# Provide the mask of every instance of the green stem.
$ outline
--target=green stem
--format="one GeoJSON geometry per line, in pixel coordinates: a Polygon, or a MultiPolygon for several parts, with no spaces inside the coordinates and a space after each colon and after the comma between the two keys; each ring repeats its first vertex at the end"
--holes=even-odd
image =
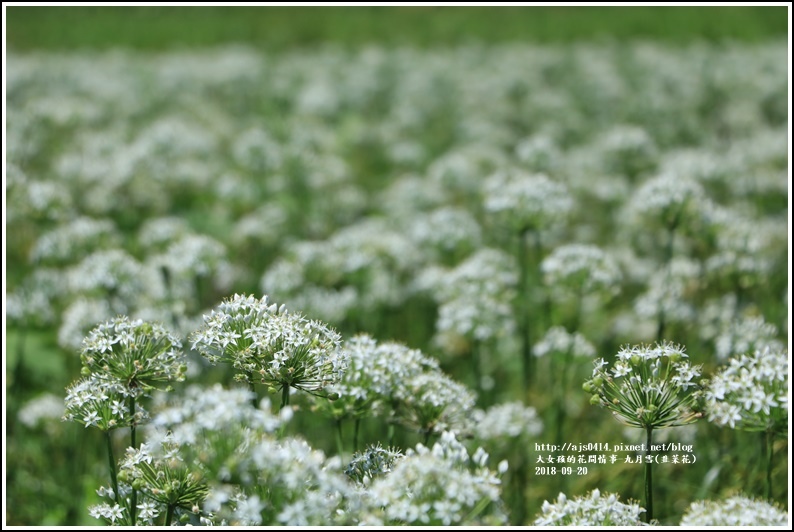
{"type": "Polygon", "coordinates": [[[473,389],[478,392],[478,395],[481,396],[481,391],[479,387],[481,381],[479,377],[479,372],[480,372],[478,355],[475,347],[473,345],[469,354],[469,358],[472,380],[473,389]]]}
{"type": "Polygon", "coordinates": [[[251,403],[255,410],[258,406],[258,399],[252,371],[247,373],[247,378],[252,396],[251,397],[251,403]]]}
{"type": "Polygon", "coordinates": [[[111,438],[109,430],[105,432],[107,446],[109,466],[111,478],[112,487],[114,492],[114,498],[116,503],[120,502],[119,501],[119,494],[117,476],[116,467],[116,463],[114,457],[111,438]]]}
{"type": "Polygon", "coordinates": [[[339,418],[335,420],[336,430],[336,439],[337,451],[340,457],[344,454],[344,450],[342,436],[342,420],[343,419],[339,418]]]}
{"type": "Polygon", "coordinates": [[[646,442],[645,459],[645,487],[646,523],[650,523],[653,518],[653,507],[652,484],[652,461],[650,460],[650,456],[652,441],[652,433],[653,427],[649,426],[646,429],[647,438],[646,442]]]}
{"type": "Polygon", "coordinates": [[[530,390],[533,371],[533,363],[531,351],[530,314],[529,309],[530,305],[529,290],[529,252],[527,240],[528,235],[532,229],[524,229],[519,234],[518,262],[519,262],[519,327],[522,341],[521,348],[523,368],[523,376],[525,393],[530,390]]]}
{"type": "MultiPolygon", "coordinates": [[[[674,249],[675,231],[681,216],[681,211],[679,211],[674,219],[668,226],[668,238],[664,252],[664,264],[667,271],[667,284],[669,284],[671,280],[671,263],[673,256],[674,249]]],[[[659,313],[659,320],[657,330],[657,341],[660,342],[664,340],[664,337],[666,325],[666,317],[663,308],[659,313]]]]}
{"type": "Polygon", "coordinates": [[[175,507],[171,504],[167,504],[167,510],[165,520],[165,526],[170,526],[172,521],[175,507]]]}
{"type": "Polygon", "coordinates": [[[389,446],[393,446],[394,444],[395,431],[395,427],[394,423],[390,422],[388,424],[387,435],[389,443],[389,446]]]}
{"type": "Polygon", "coordinates": [[[423,445],[427,446],[429,443],[430,438],[432,433],[431,429],[426,429],[424,432],[424,436],[423,445]]]}
{"type": "Polygon", "coordinates": [[[768,431],[765,433],[766,455],[766,499],[770,501],[772,500],[772,477],[774,444],[774,437],[772,431],[768,431]]]}
{"type": "MultiPolygon", "coordinates": [[[[130,397],[129,406],[129,411],[132,422],[130,428],[131,445],[133,449],[137,448],[136,443],[136,423],[135,419],[136,405],[136,400],[134,395],[130,397]]],[[[133,526],[137,526],[136,520],[137,506],[137,490],[132,487],[130,510],[131,522],[133,526]]]]}
{"type": "Polygon", "coordinates": [[[354,425],[353,449],[354,453],[358,448],[358,445],[359,431],[361,419],[362,418],[356,417],[354,425]]]}
{"type": "Polygon", "coordinates": [[[472,365],[474,376],[474,383],[477,394],[481,397],[484,404],[489,404],[489,394],[482,387],[484,373],[481,343],[475,340],[472,345],[471,355],[472,361],[472,365]]]}
{"type": "Polygon", "coordinates": [[[568,385],[568,377],[569,369],[572,363],[573,354],[572,351],[572,346],[566,351],[563,362],[563,367],[559,370],[560,380],[557,390],[557,399],[555,400],[556,416],[556,432],[555,443],[560,447],[562,443],[563,435],[563,428],[565,421],[565,402],[566,392],[568,385]]]}
{"type": "Polygon", "coordinates": [[[282,399],[280,409],[282,409],[286,406],[289,405],[290,393],[290,386],[283,384],[282,387],[282,399]]]}
{"type": "Polygon", "coordinates": [[[24,360],[25,352],[26,328],[24,325],[20,328],[17,346],[17,357],[13,373],[14,377],[13,384],[13,390],[17,391],[24,388],[23,381],[25,373],[24,360]]]}

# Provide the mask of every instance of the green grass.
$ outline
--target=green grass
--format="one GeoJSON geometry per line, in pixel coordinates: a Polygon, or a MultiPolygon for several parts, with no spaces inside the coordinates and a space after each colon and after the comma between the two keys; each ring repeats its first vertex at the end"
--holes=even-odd
{"type": "Polygon", "coordinates": [[[755,41],[788,35],[787,7],[187,7],[7,7],[7,42],[11,50],[129,48],[145,50],[244,43],[275,51],[290,48],[333,43],[344,46],[358,46],[374,43],[385,45],[408,44],[422,46],[455,45],[473,41],[490,42],[527,42],[554,43],[605,38],[620,39],[652,39],[685,43],[697,39],[755,41]]]}

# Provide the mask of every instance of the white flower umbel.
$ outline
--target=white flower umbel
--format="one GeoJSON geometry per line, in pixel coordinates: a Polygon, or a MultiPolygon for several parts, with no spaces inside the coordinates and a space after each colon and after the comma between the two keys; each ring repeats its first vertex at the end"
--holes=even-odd
{"type": "Polygon", "coordinates": [[[142,510],[136,518],[150,525],[153,517],[161,514],[165,515],[165,526],[171,526],[176,511],[197,513],[208,492],[207,480],[197,465],[186,462],[180,453],[180,445],[168,436],[155,445],[144,443],[137,449],[131,447],[127,449],[126,456],[122,459],[119,474],[119,481],[129,485],[139,493],[141,504],[135,507],[142,510]]]}
{"type": "Polygon", "coordinates": [[[45,424],[54,419],[61,419],[64,414],[64,399],[49,393],[44,393],[25,403],[19,411],[17,417],[22,424],[29,428],[34,428],[40,425],[45,424]]]}
{"type": "Polygon", "coordinates": [[[684,258],[672,258],[665,267],[652,273],[647,281],[648,285],[645,291],[634,300],[634,311],[641,317],[655,320],[657,324],[657,339],[661,340],[665,325],[672,323],[684,323],[695,319],[695,309],[691,302],[691,298],[697,287],[702,272],[700,266],[697,262],[684,258]]]}
{"type": "Polygon", "coordinates": [[[462,344],[483,342],[510,335],[515,328],[514,312],[512,304],[518,279],[518,274],[514,259],[502,251],[490,248],[482,248],[450,271],[445,273],[440,271],[428,276],[430,283],[435,285],[434,295],[439,304],[439,313],[436,326],[436,341],[448,351],[454,352],[457,346],[462,344]]]}
{"type": "MultiPolygon", "coordinates": [[[[425,355],[420,351],[395,342],[378,342],[368,335],[360,334],[345,342],[342,348],[348,360],[348,367],[341,380],[329,388],[340,397],[334,401],[315,400],[313,408],[338,420],[345,418],[359,419],[384,413],[389,416],[393,416],[393,407],[402,399],[411,396],[410,384],[415,377],[423,373],[440,370],[437,361],[425,355]]],[[[354,449],[357,442],[354,436],[354,449]]]]}
{"type": "Polygon", "coordinates": [[[705,500],[693,502],[687,509],[681,519],[680,526],[693,527],[714,526],[712,527],[757,527],[764,526],[785,527],[789,526],[789,516],[782,508],[764,501],[754,499],[741,495],[737,495],[720,501],[705,500]]]}
{"type": "Polygon", "coordinates": [[[185,357],[181,350],[181,342],[161,325],[157,323],[149,323],[122,316],[96,326],[84,340],[81,355],[84,371],[106,381],[121,384],[122,393],[131,397],[137,397],[149,393],[159,383],[184,380],[186,368],[185,357]]]}
{"type": "Polygon", "coordinates": [[[105,432],[122,427],[127,427],[140,423],[147,418],[148,414],[139,404],[135,405],[135,414],[131,414],[128,405],[128,398],[126,390],[120,383],[101,379],[94,375],[77,381],[68,387],[65,402],[65,413],[63,417],[63,421],[75,421],[82,424],[86,427],[94,426],[105,432]]]}
{"type": "Polygon", "coordinates": [[[757,350],[751,355],[743,355],[729,360],[727,365],[710,380],[705,391],[705,408],[709,421],[721,426],[728,426],[733,429],[759,432],[762,436],[762,441],[765,452],[766,480],[766,499],[772,499],[774,444],[775,438],[784,437],[787,433],[788,427],[789,389],[788,385],[789,365],[788,353],[786,349],[765,347],[761,350],[757,350]]]}
{"type": "Polygon", "coordinates": [[[564,288],[577,294],[585,294],[597,291],[617,291],[622,275],[616,261],[609,255],[598,247],[585,244],[570,244],[555,248],[550,255],[543,260],[541,267],[546,282],[549,286],[564,288]]]}
{"type": "Polygon", "coordinates": [[[534,356],[539,357],[558,355],[564,355],[570,352],[572,357],[581,358],[590,358],[596,355],[595,347],[581,334],[577,332],[569,333],[564,327],[556,326],[551,328],[546,332],[541,341],[535,344],[533,351],[534,356]]]}
{"type": "MultiPolygon", "coordinates": [[[[210,438],[210,434],[217,434],[229,441],[233,441],[237,432],[252,432],[258,434],[274,433],[286,420],[286,413],[282,417],[270,412],[270,400],[264,398],[256,407],[251,404],[252,394],[249,390],[242,388],[224,389],[219,383],[209,387],[194,385],[188,387],[184,394],[173,397],[169,396],[169,402],[153,417],[151,425],[155,431],[171,433],[172,440],[180,445],[194,445],[210,438]]],[[[150,441],[158,438],[155,434],[149,434],[150,441]]]]}
{"type": "Polygon", "coordinates": [[[448,258],[462,257],[480,246],[482,238],[482,229],[474,216],[464,209],[452,207],[444,207],[434,210],[426,215],[417,217],[413,214],[409,227],[409,231],[414,241],[418,242],[431,257],[448,258]]]}
{"type": "Polygon", "coordinates": [[[475,395],[464,386],[439,371],[418,374],[406,382],[405,392],[408,394],[401,398],[397,410],[397,418],[399,422],[424,434],[426,444],[431,434],[450,430],[459,432],[469,428],[471,415],[475,404],[475,395]]]}
{"type": "Polygon", "coordinates": [[[534,407],[529,407],[520,402],[516,401],[494,405],[485,411],[477,410],[474,414],[474,434],[477,439],[484,442],[488,442],[489,446],[504,444],[511,442],[518,438],[526,438],[539,435],[543,429],[543,423],[534,407]]]}
{"type": "Polygon", "coordinates": [[[67,224],[59,226],[38,238],[31,252],[31,261],[37,264],[64,265],[74,262],[96,250],[116,247],[120,243],[121,238],[113,222],[109,220],[100,220],[87,217],[78,217],[67,224]]]}
{"type": "Polygon", "coordinates": [[[505,171],[498,171],[487,178],[483,184],[484,207],[487,212],[520,234],[532,230],[538,230],[546,226],[563,220],[573,208],[574,202],[565,185],[542,174],[533,174],[517,169],[505,171]]]}
{"type": "Polygon", "coordinates": [[[729,360],[727,365],[711,378],[705,391],[706,410],[709,420],[719,425],[748,431],[769,431],[784,434],[788,426],[788,383],[789,365],[787,350],[766,348],[756,351],[751,355],[743,355],[729,360]]]}
{"type": "Polygon", "coordinates": [[[58,330],[58,344],[62,349],[70,351],[79,351],[85,338],[98,323],[102,323],[114,317],[115,313],[106,299],[99,299],[93,298],[87,299],[81,297],[76,299],[62,312],[60,320],[61,324],[58,330]]]}
{"type": "Polygon", "coordinates": [[[471,459],[464,446],[456,440],[454,433],[444,432],[431,450],[420,444],[395,463],[391,472],[372,481],[369,491],[374,519],[384,525],[418,525],[429,526],[472,525],[503,525],[507,523],[500,496],[500,478],[486,466],[488,455],[480,449],[471,459]]]}
{"type": "Polygon", "coordinates": [[[596,489],[584,496],[570,499],[563,493],[559,494],[557,500],[552,503],[544,501],[540,514],[535,518],[534,526],[565,526],[588,527],[615,526],[640,526],[644,524],[641,520],[641,514],[646,511],[635,502],[621,503],[618,495],[605,493],[602,497],[600,490],[596,489]]]}
{"type": "Polygon", "coordinates": [[[238,449],[236,460],[230,460],[226,478],[211,479],[209,492],[203,508],[205,512],[213,514],[216,524],[224,520],[232,525],[241,526],[253,525],[310,526],[326,525],[346,520],[342,507],[351,486],[339,470],[339,465],[328,461],[321,451],[313,450],[305,441],[294,438],[276,440],[270,437],[261,437],[250,441],[238,449]]]}
{"type": "Polygon", "coordinates": [[[145,286],[143,281],[141,264],[126,251],[119,249],[94,252],[68,271],[67,278],[71,290],[81,295],[106,298],[116,313],[127,313],[133,307],[144,291],[145,286]]]}
{"type": "Polygon", "coordinates": [[[351,479],[360,484],[365,486],[369,485],[374,478],[381,477],[391,472],[395,464],[404,457],[403,453],[396,449],[388,447],[384,448],[380,443],[368,445],[364,451],[355,453],[351,461],[345,470],[345,474],[351,479]]]}
{"type": "Polygon", "coordinates": [[[743,316],[725,324],[723,329],[714,341],[717,358],[724,360],[731,356],[740,356],[744,354],[767,348],[772,351],[779,351],[785,348],[784,344],[778,339],[778,330],[774,325],[766,322],[763,316],[743,316]]]}
{"type": "MultiPolygon", "coordinates": [[[[168,297],[200,303],[203,296],[200,279],[208,279],[213,286],[225,292],[233,281],[233,271],[227,260],[227,249],[221,242],[204,235],[186,234],[171,242],[164,253],[152,256],[147,261],[147,265],[160,270],[165,276],[165,290],[168,297]]],[[[164,297],[158,294],[152,294],[152,297],[164,297]]]]}
{"type": "Polygon", "coordinates": [[[347,358],[340,349],[340,335],[321,322],[309,320],[298,314],[288,313],[284,305],[270,304],[267,295],[258,300],[252,296],[235,295],[219,304],[204,320],[204,327],[192,335],[193,346],[212,363],[223,362],[231,363],[238,372],[237,378],[252,385],[257,381],[282,390],[282,406],[288,404],[290,387],[316,394],[340,380],[347,366],[347,358]]]}
{"type": "Polygon", "coordinates": [[[582,387],[593,395],[591,402],[609,409],[621,423],[640,428],[658,428],[683,425],[695,422],[700,416],[692,409],[700,387],[696,380],[700,375],[701,366],[691,366],[683,347],[668,343],[661,343],[654,346],[644,345],[623,348],[618,352],[615,364],[609,371],[604,369],[606,362],[602,359],[597,359],[591,379],[582,387]]]}
{"type": "Polygon", "coordinates": [[[684,176],[668,172],[649,179],[639,186],[627,204],[628,215],[636,222],[644,223],[652,227],[662,227],[671,232],[683,224],[694,219],[704,216],[703,208],[706,198],[703,189],[699,183],[684,176]]]}
{"type": "Polygon", "coordinates": [[[618,125],[605,133],[600,143],[606,172],[618,172],[633,180],[644,173],[654,169],[658,160],[658,151],[653,138],[643,128],[629,125],[618,125]]]}

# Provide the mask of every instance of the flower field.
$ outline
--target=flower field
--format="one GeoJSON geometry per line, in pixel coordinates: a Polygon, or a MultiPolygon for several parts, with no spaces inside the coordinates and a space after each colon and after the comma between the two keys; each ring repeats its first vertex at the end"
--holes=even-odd
{"type": "Polygon", "coordinates": [[[786,525],[789,519],[789,226],[788,49],[784,39],[752,43],[467,44],[450,47],[321,47],[275,53],[244,46],[164,51],[9,52],[7,59],[6,196],[6,521],[11,525],[184,524],[277,525],[786,525]]]}

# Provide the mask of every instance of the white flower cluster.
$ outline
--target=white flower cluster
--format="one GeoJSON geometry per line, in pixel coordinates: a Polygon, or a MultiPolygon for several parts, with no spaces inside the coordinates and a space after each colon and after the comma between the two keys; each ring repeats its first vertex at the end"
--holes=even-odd
{"type": "Polygon", "coordinates": [[[569,352],[571,356],[585,358],[595,356],[596,352],[595,348],[580,332],[569,333],[564,327],[556,326],[549,329],[541,340],[534,346],[533,351],[534,356],[539,357],[543,357],[549,355],[564,355],[569,352]]]}
{"type": "Polygon", "coordinates": [[[721,360],[725,360],[732,356],[737,356],[747,353],[768,348],[774,351],[781,351],[785,346],[778,338],[778,330],[774,325],[766,322],[762,316],[746,316],[726,324],[722,332],[715,340],[715,350],[717,357],[721,360]]]}
{"type": "Polygon", "coordinates": [[[394,342],[378,342],[368,335],[360,334],[345,342],[342,348],[348,360],[348,368],[340,381],[328,389],[338,394],[339,398],[332,402],[322,400],[314,402],[314,407],[338,419],[346,416],[365,417],[385,413],[392,416],[395,405],[411,396],[410,386],[413,379],[424,373],[440,374],[438,362],[419,351],[394,342]]]}
{"type": "Polygon", "coordinates": [[[120,236],[112,220],[96,219],[84,217],[79,217],[40,236],[37,240],[31,252],[31,262],[42,264],[66,264],[95,250],[105,248],[115,248],[120,242],[120,236]]]}
{"type": "Polygon", "coordinates": [[[51,420],[56,419],[60,420],[64,415],[64,398],[49,393],[45,393],[25,403],[19,411],[17,417],[22,424],[30,428],[34,428],[51,420]]]}
{"type": "Polygon", "coordinates": [[[20,288],[6,294],[6,316],[9,322],[18,324],[24,327],[36,326],[49,324],[55,321],[55,312],[53,308],[53,300],[63,288],[54,286],[60,277],[54,270],[44,269],[37,269],[28,277],[20,288]]]}
{"type": "Polygon", "coordinates": [[[135,413],[131,414],[129,410],[127,390],[119,383],[105,382],[93,376],[78,381],[69,386],[66,391],[64,421],[74,421],[83,424],[85,428],[94,426],[105,432],[118,428],[140,424],[148,417],[148,413],[138,402],[135,406],[135,413]]]}
{"type": "Polygon", "coordinates": [[[658,150],[653,138],[641,127],[625,125],[618,125],[604,135],[602,141],[604,162],[606,171],[619,173],[633,179],[654,168],[657,160],[658,150]]]}
{"type": "Polygon", "coordinates": [[[403,424],[426,434],[447,431],[460,431],[469,427],[470,419],[475,403],[475,395],[465,386],[452,379],[439,371],[420,373],[407,382],[405,388],[406,396],[400,398],[397,408],[396,418],[403,424]]]}
{"type": "Polygon", "coordinates": [[[706,197],[701,185],[695,181],[677,174],[661,174],[644,182],[634,193],[627,206],[631,219],[670,229],[685,223],[691,218],[695,219],[703,214],[706,197]]]}
{"type": "Polygon", "coordinates": [[[226,258],[227,252],[225,246],[213,238],[203,235],[186,234],[179,238],[171,241],[164,253],[157,255],[151,255],[147,260],[147,266],[167,270],[169,289],[173,298],[193,300],[200,295],[195,293],[196,278],[210,278],[215,286],[222,290],[227,289],[233,280],[231,267],[226,258]]]}
{"type": "Polygon", "coordinates": [[[495,168],[502,165],[504,161],[503,153],[477,141],[477,144],[455,147],[442,154],[429,165],[427,174],[430,181],[441,186],[455,196],[460,197],[470,197],[478,192],[482,183],[482,176],[490,174],[495,168]]]}
{"type": "Polygon", "coordinates": [[[784,249],[787,238],[786,224],[777,219],[760,220],[749,215],[739,208],[714,209],[712,223],[716,232],[717,250],[705,261],[705,273],[712,279],[718,281],[725,280],[729,282],[730,289],[748,289],[766,281],[766,276],[774,269],[776,261],[785,260],[785,254],[776,254],[776,250],[784,249]]]}
{"type": "Polygon", "coordinates": [[[788,427],[788,383],[789,367],[788,354],[785,349],[765,349],[756,351],[751,355],[743,355],[729,359],[728,365],[711,378],[705,392],[706,409],[708,420],[722,426],[728,425],[732,428],[755,431],[773,431],[784,433],[788,427]]]}
{"type": "MultiPolygon", "coordinates": [[[[258,434],[275,432],[287,419],[292,410],[285,409],[280,417],[271,413],[269,399],[263,399],[257,409],[251,405],[252,391],[240,388],[224,389],[219,383],[210,387],[194,385],[187,388],[183,394],[159,410],[153,418],[150,426],[156,431],[167,431],[175,443],[182,445],[192,445],[200,443],[213,433],[219,434],[231,441],[233,432],[250,431],[258,434]]],[[[154,433],[149,435],[151,441],[155,441],[162,436],[154,433]]]]}
{"type": "Polygon", "coordinates": [[[403,301],[407,294],[403,287],[408,275],[422,260],[421,253],[408,237],[394,230],[383,220],[374,218],[341,229],[323,241],[300,241],[291,245],[282,256],[271,265],[261,278],[261,286],[264,291],[301,308],[310,314],[320,316],[329,321],[338,321],[356,312],[368,313],[372,310],[396,305],[403,301]]]}
{"type": "Polygon", "coordinates": [[[396,449],[383,447],[379,444],[369,445],[364,451],[355,453],[351,461],[345,470],[345,474],[354,481],[365,486],[369,485],[373,479],[383,476],[391,472],[396,462],[405,457],[404,455],[396,449]]]}
{"type": "Polygon", "coordinates": [[[565,219],[574,206],[574,202],[565,185],[542,174],[532,174],[516,169],[509,171],[499,171],[489,176],[483,184],[484,206],[486,211],[502,220],[506,225],[519,232],[540,229],[565,219]]]}
{"type": "Polygon", "coordinates": [[[134,305],[137,300],[144,291],[145,287],[142,275],[142,266],[136,259],[126,252],[120,249],[94,252],[68,271],[68,282],[71,290],[84,296],[106,298],[110,301],[116,313],[127,313],[134,305]]]}
{"type": "Polygon", "coordinates": [[[651,273],[646,290],[636,298],[633,307],[638,316],[657,320],[661,318],[668,322],[684,322],[694,319],[696,311],[689,298],[696,290],[702,274],[702,270],[699,264],[686,258],[676,257],[667,265],[651,273]]]}
{"type": "Polygon", "coordinates": [[[543,423],[534,407],[527,406],[520,402],[516,401],[494,405],[485,411],[479,410],[474,411],[474,435],[480,441],[489,442],[489,445],[498,444],[502,442],[514,442],[516,438],[538,436],[543,431],[543,423]]]}
{"type": "Polygon", "coordinates": [[[63,312],[61,318],[61,324],[58,331],[58,343],[61,348],[70,351],[76,351],[80,349],[84,339],[89,332],[97,323],[101,323],[113,318],[115,314],[108,301],[104,299],[89,299],[81,297],[73,301],[63,312]]]}
{"type": "Polygon", "coordinates": [[[466,210],[454,207],[442,207],[431,212],[426,215],[413,219],[409,231],[414,241],[434,255],[440,256],[465,254],[480,247],[482,236],[482,230],[476,218],[466,210]]]}
{"type": "Polygon", "coordinates": [[[545,283],[553,287],[564,291],[576,297],[595,292],[602,292],[608,294],[615,294],[619,289],[619,284],[622,279],[622,274],[615,260],[604,251],[595,246],[580,244],[570,244],[557,247],[542,261],[541,266],[545,283]]]}
{"type": "Polygon", "coordinates": [[[766,526],[785,527],[789,526],[789,515],[782,509],[765,501],[756,500],[742,495],[737,495],[721,501],[698,501],[691,504],[684,513],[680,525],[688,527],[701,527],[705,526],[724,527],[762,527],[766,526]]]}
{"type": "Polygon", "coordinates": [[[214,481],[209,485],[209,492],[203,506],[204,511],[212,515],[215,522],[224,521],[230,525],[241,526],[271,525],[294,526],[326,525],[346,518],[342,511],[343,500],[350,490],[350,485],[339,470],[338,464],[330,463],[321,451],[314,450],[303,440],[292,438],[277,440],[267,437],[249,443],[250,447],[242,448],[237,460],[230,461],[228,473],[230,479],[239,479],[239,484],[214,481]]]}
{"type": "MultiPolygon", "coordinates": [[[[497,475],[486,467],[488,456],[481,448],[471,458],[464,446],[456,440],[454,433],[444,432],[431,450],[419,444],[415,450],[409,450],[404,458],[396,462],[391,473],[373,480],[369,490],[370,504],[379,509],[367,519],[368,524],[441,526],[486,524],[493,525],[506,525],[506,515],[501,507],[500,494],[500,480],[497,475]]],[[[506,462],[499,465],[502,472],[506,469],[506,462]]]]}
{"type": "Polygon", "coordinates": [[[576,497],[570,500],[565,494],[560,493],[556,501],[552,503],[544,501],[540,514],[535,518],[534,526],[566,526],[589,527],[614,526],[643,526],[640,515],[646,511],[635,502],[622,503],[617,495],[604,493],[603,497],[599,489],[595,489],[583,497],[576,497]]]}
{"type": "Polygon", "coordinates": [[[101,324],[93,329],[83,341],[81,359],[85,369],[93,375],[102,380],[119,383],[123,394],[133,397],[148,393],[158,383],[184,380],[186,368],[185,357],[181,350],[181,342],[161,325],[157,323],[148,323],[141,320],[131,320],[124,315],[101,324]]]}
{"type": "Polygon", "coordinates": [[[121,427],[137,425],[147,418],[149,414],[136,399],[150,395],[158,384],[184,380],[186,367],[179,340],[157,323],[149,323],[120,316],[93,329],[83,341],[81,356],[85,378],[67,388],[64,420],[71,420],[83,423],[85,427],[94,426],[105,432],[121,427]]]}
{"type": "Polygon", "coordinates": [[[658,428],[684,425],[695,422],[700,416],[694,411],[695,401],[698,396],[700,386],[695,379],[700,376],[701,366],[691,366],[683,347],[664,342],[652,346],[641,345],[621,348],[617,355],[617,359],[610,371],[602,369],[608,364],[602,359],[596,359],[591,380],[585,382],[582,389],[593,394],[590,402],[608,408],[619,421],[630,426],[642,428],[658,428]]]}
{"type": "Polygon", "coordinates": [[[442,345],[449,347],[454,345],[458,337],[481,341],[507,335],[515,329],[512,304],[518,277],[514,259],[502,251],[490,248],[482,248],[450,271],[446,272],[438,270],[430,284],[435,284],[435,297],[439,304],[439,314],[436,327],[437,339],[442,345]]]}
{"type": "Polygon", "coordinates": [[[194,333],[192,349],[196,349],[212,363],[221,361],[229,363],[238,371],[238,378],[250,383],[258,381],[283,388],[292,387],[308,391],[318,391],[339,381],[347,366],[347,358],[340,348],[340,335],[320,322],[309,320],[298,314],[288,313],[284,305],[269,304],[268,295],[258,299],[237,294],[221,303],[204,318],[204,327],[194,333]]]}
{"type": "Polygon", "coordinates": [[[138,232],[137,240],[141,247],[150,251],[152,250],[163,251],[173,242],[182,238],[190,233],[190,229],[186,220],[175,216],[151,217],[144,222],[138,232]]]}

